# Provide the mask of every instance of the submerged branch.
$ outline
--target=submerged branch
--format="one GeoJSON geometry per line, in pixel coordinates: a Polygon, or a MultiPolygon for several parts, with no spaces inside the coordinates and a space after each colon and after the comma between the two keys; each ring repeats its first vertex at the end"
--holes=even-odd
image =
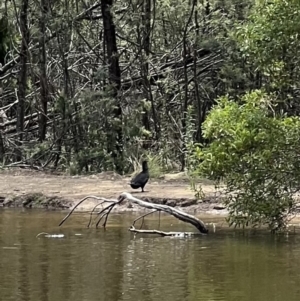
{"type": "Polygon", "coordinates": [[[132,226],[129,229],[129,231],[134,233],[151,234],[156,234],[162,236],[166,236],[183,237],[190,237],[192,236],[201,235],[200,233],[190,232],[167,232],[156,230],[139,230],[134,228],[136,227],[132,226]]]}
{"type": "Polygon", "coordinates": [[[144,223],[144,218],[149,215],[154,214],[152,213],[158,212],[158,210],[154,210],[141,216],[137,218],[133,221],[132,228],[138,220],[142,219],[142,223],[140,229],[141,229],[144,223]]]}

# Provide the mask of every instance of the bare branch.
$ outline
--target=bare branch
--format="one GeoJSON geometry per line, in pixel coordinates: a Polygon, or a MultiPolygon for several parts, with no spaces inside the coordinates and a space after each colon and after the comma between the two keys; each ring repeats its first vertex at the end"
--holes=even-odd
{"type": "MultiPolygon", "coordinates": [[[[167,205],[156,204],[148,202],[138,199],[134,197],[129,193],[124,192],[119,196],[118,200],[110,200],[100,197],[92,196],[88,196],[82,199],[68,214],[60,223],[59,226],[61,226],[71,215],[77,207],[90,197],[101,202],[100,204],[96,205],[93,209],[91,213],[92,214],[98,205],[101,205],[105,203],[111,203],[101,210],[98,214],[100,217],[96,225],[97,228],[101,220],[105,217],[105,222],[104,220],[103,227],[105,228],[110,213],[115,206],[120,204],[126,199],[130,202],[138,205],[143,208],[152,209],[151,213],[147,213],[140,217],[135,220],[129,230],[133,232],[142,231],[145,230],[136,230],[134,226],[136,222],[140,219],[142,219],[146,216],[155,212],[159,212],[163,211],[171,215],[184,222],[191,224],[198,229],[201,234],[207,234],[208,230],[204,223],[196,217],[186,213],[178,209],[171,207],[167,205]]],[[[153,233],[163,235],[162,233],[166,233],[160,231],[154,230],[155,232],[152,231],[148,233],[153,233]]],[[[163,236],[170,235],[174,236],[176,232],[169,232],[173,234],[164,234],[163,236]]],[[[148,232],[139,232],[142,233],[146,233],[148,232]]],[[[88,225],[90,225],[90,221],[88,225]]]]}
{"type": "Polygon", "coordinates": [[[153,209],[166,212],[167,213],[171,215],[184,222],[190,223],[191,224],[197,228],[201,233],[208,233],[208,230],[203,222],[194,216],[193,216],[178,209],[171,207],[167,205],[157,204],[152,203],[141,200],[134,197],[131,194],[124,192],[120,195],[119,199],[120,198],[124,198],[128,200],[132,203],[134,203],[142,207],[149,209],[153,209]]]}
{"type": "Polygon", "coordinates": [[[201,233],[189,232],[167,232],[156,230],[139,230],[134,228],[136,227],[132,226],[129,229],[129,231],[134,233],[151,234],[157,234],[162,236],[166,236],[183,237],[189,237],[198,235],[202,235],[201,233]]]}
{"type": "Polygon", "coordinates": [[[88,196],[86,197],[85,197],[81,200],[80,200],[78,204],[76,204],[64,219],[60,222],[59,226],[60,226],[68,219],[78,206],[84,202],[86,200],[90,198],[105,202],[109,203],[113,203],[114,206],[117,202],[118,203],[117,201],[109,200],[101,197],[93,196],[88,196]]]}
{"type": "Polygon", "coordinates": [[[155,209],[155,210],[152,211],[141,216],[134,220],[134,221],[132,225],[133,227],[137,221],[141,219],[142,219],[142,223],[140,229],[142,228],[144,222],[144,218],[149,215],[150,215],[154,213],[159,211],[155,209]]]}

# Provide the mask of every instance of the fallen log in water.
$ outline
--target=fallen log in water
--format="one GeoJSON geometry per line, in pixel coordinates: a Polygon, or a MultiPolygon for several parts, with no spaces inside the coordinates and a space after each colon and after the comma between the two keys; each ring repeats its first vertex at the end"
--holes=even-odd
{"type": "Polygon", "coordinates": [[[194,216],[184,212],[179,209],[174,208],[167,205],[157,204],[147,202],[136,198],[131,195],[131,194],[125,192],[120,195],[120,196],[126,199],[132,203],[134,203],[142,207],[149,209],[154,209],[158,211],[164,212],[169,214],[184,222],[190,223],[191,224],[197,228],[201,233],[208,233],[208,230],[203,222],[194,216]]]}
{"type": "Polygon", "coordinates": [[[167,205],[157,204],[152,203],[141,200],[133,196],[129,193],[124,192],[119,196],[118,200],[109,200],[104,198],[93,196],[88,196],[82,199],[68,214],[61,222],[59,225],[60,226],[67,220],[78,206],[86,200],[90,198],[98,200],[99,202],[93,209],[90,214],[90,220],[88,226],[88,228],[91,224],[92,215],[97,214],[98,221],[96,223],[96,228],[104,217],[104,222],[102,226],[105,228],[110,213],[115,206],[121,204],[125,200],[144,208],[152,209],[152,211],[136,219],[133,224],[128,230],[132,232],[139,233],[158,234],[164,236],[179,236],[180,232],[166,232],[155,230],[136,230],[134,226],[135,222],[140,219],[144,219],[144,217],[155,212],[164,212],[173,216],[178,219],[182,221],[190,224],[197,228],[199,232],[204,234],[208,233],[208,230],[204,223],[201,220],[194,216],[184,212],[179,209],[174,208],[167,205]],[[101,205],[102,207],[105,203],[108,205],[98,212],[94,211],[101,205]]]}
{"type": "Polygon", "coordinates": [[[189,237],[198,235],[202,235],[201,233],[189,232],[177,232],[171,231],[173,232],[168,232],[157,230],[147,230],[137,229],[133,226],[132,225],[129,229],[129,231],[134,233],[151,234],[156,234],[161,236],[165,236],[182,237],[189,237]]]}

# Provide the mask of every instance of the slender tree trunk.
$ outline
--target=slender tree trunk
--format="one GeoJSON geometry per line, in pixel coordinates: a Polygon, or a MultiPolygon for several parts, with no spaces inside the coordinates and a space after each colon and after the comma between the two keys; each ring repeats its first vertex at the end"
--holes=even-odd
{"type": "Polygon", "coordinates": [[[210,33],[211,25],[211,9],[210,0],[206,0],[205,7],[205,13],[203,17],[204,24],[202,32],[204,33],[202,34],[208,34],[210,33]]]}
{"type": "MultiPolygon", "coordinates": [[[[138,34],[138,40],[140,44],[141,50],[140,60],[141,66],[141,74],[143,78],[143,88],[145,95],[145,97],[151,104],[152,113],[154,106],[153,99],[152,95],[151,86],[148,79],[149,71],[149,58],[151,43],[150,45],[151,23],[151,0],[143,0],[142,7],[142,16],[143,14],[141,26],[137,26],[138,34]]],[[[149,133],[151,129],[150,124],[150,118],[148,110],[148,106],[144,103],[142,114],[142,123],[145,128],[149,133]]],[[[148,141],[143,142],[143,148],[148,149],[150,145],[148,141]]],[[[155,119],[154,125],[155,129],[157,128],[157,124],[155,119]]],[[[155,114],[155,109],[154,111],[153,118],[156,119],[155,114]]],[[[157,131],[155,130],[156,134],[157,136],[157,131]]]]}
{"type": "Polygon", "coordinates": [[[46,18],[48,10],[47,0],[41,0],[40,4],[41,8],[41,15],[39,23],[40,29],[39,47],[40,65],[40,87],[41,85],[40,94],[41,108],[39,118],[39,140],[41,141],[45,140],[46,136],[47,124],[47,110],[49,95],[48,85],[47,72],[47,62],[45,42],[46,26],[46,18]]]}
{"type": "Polygon", "coordinates": [[[2,136],[2,133],[0,129],[0,161],[1,161],[0,163],[2,163],[3,160],[5,155],[5,151],[4,144],[2,136]]]}
{"type": "Polygon", "coordinates": [[[4,124],[7,122],[7,117],[6,113],[2,110],[0,110],[0,164],[2,163],[5,156],[4,136],[5,128],[4,124]]]}
{"type": "Polygon", "coordinates": [[[167,39],[168,35],[167,34],[168,32],[166,24],[165,15],[166,14],[162,13],[162,25],[164,38],[163,41],[164,39],[164,44],[165,48],[168,48],[169,44],[168,37],[167,39]]]}
{"type": "MultiPolygon", "coordinates": [[[[146,98],[149,102],[149,83],[148,78],[149,69],[148,56],[150,52],[150,32],[149,34],[150,26],[150,11],[147,10],[147,4],[152,0],[144,0],[142,9],[143,17],[143,22],[142,26],[138,26],[138,41],[139,39],[141,49],[143,49],[143,53],[140,57],[141,69],[144,82],[143,81],[143,86],[146,98]]],[[[142,123],[145,129],[150,132],[150,125],[148,109],[146,103],[143,107],[142,118],[142,123]]],[[[144,142],[143,147],[147,149],[149,144],[144,142]]]]}
{"type": "MultiPolygon", "coordinates": [[[[147,98],[149,102],[150,100],[151,106],[152,116],[154,125],[155,135],[156,140],[160,139],[159,138],[159,123],[157,118],[155,105],[152,92],[151,85],[148,78],[149,74],[149,59],[151,48],[151,0],[144,0],[143,7],[143,26],[144,30],[143,39],[143,47],[145,59],[143,63],[144,83],[146,90],[147,98]]],[[[144,109],[144,113],[148,120],[148,113],[146,109],[144,109]]],[[[155,8],[153,6],[153,11],[155,8]]],[[[153,20],[154,23],[154,17],[153,20]]],[[[149,128],[150,131],[150,125],[149,128]]]]}
{"type": "Polygon", "coordinates": [[[2,124],[4,124],[6,119],[5,116],[6,118],[5,112],[0,110],[0,160],[0,164],[2,163],[5,155],[5,150],[3,138],[3,133],[5,128],[6,127],[1,125],[2,124]]]}
{"type": "MultiPolygon", "coordinates": [[[[67,34],[60,34],[57,36],[57,40],[59,47],[59,52],[61,57],[63,73],[63,96],[60,96],[59,100],[59,111],[61,116],[61,120],[56,129],[56,157],[54,163],[54,168],[57,168],[61,155],[64,143],[64,139],[68,129],[72,123],[70,118],[68,121],[68,115],[70,115],[69,103],[70,95],[69,79],[68,66],[67,58],[65,57],[65,53],[67,50],[66,44],[67,38],[67,34]]],[[[70,162],[71,152],[69,145],[66,145],[66,156],[70,162]]]]}
{"type": "Polygon", "coordinates": [[[112,153],[114,160],[116,171],[121,172],[123,171],[123,145],[122,122],[122,111],[120,101],[120,97],[119,93],[121,86],[121,75],[116,38],[115,26],[112,15],[110,11],[113,4],[113,0],[101,0],[101,8],[103,20],[104,36],[106,43],[106,52],[108,64],[109,76],[109,82],[111,91],[111,95],[116,101],[116,107],[113,111],[114,118],[118,120],[118,124],[116,124],[114,129],[116,133],[109,133],[108,139],[114,143],[108,144],[112,146],[115,145],[115,147],[111,149],[108,149],[108,152],[112,153]]]}
{"type": "MultiPolygon", "coordinates": [[[[25,101],[27,81],[27,74],[28,50],[29,39],[28,18],[28,8],[29,0],[23,0],[21,4],[20,19],[20,29],[22,37],[20,53],[20,69],[18,81],[18,91],[17,93],[18,97],[17,116],[17,131],[19,135],[19,139],[18,144],[21,145],[23,138],[24,123],[25,101]]],[[[22,154],[20,147],[17,151],[17,160],[21,160],[22,154]]]]}
{"type": "MultiPolygon", "coordinates": [[[[201,102],[198,82],[197,79],[197,51],[196,47],[194,47],[193,52],[193,60],[194,58],[193,67],[194,80],[195,90],[195,100],[196,104],[195,104],[197,116],[197,121],[196,125],[197,125],[196,137],[196,141],[201,143],[203,142],[202,131],[203,116],[205,115],[205,107],[203,99],[201,102]]],[[[196,8],[194,13],[195,31],[196,36],[194,45],[197,46],[201,39],[200,35],[199,14],[197,9],[197,5],[198,1],[196,0],[196,8]]]]}
{"type": "Polygon", "coordinates": [[[184,93],[184,100],[182,114],[182,145],[181,166],[181,170],[184,171],[186,164],[186,140],[185,142],[187,131],[187,116],[189,91],[188,86],[188,75],[187,64],[188,56],[191,52],[190,44],[188,43],[187,36],[188,27],[192,19],[192,18],[197,1],[198,0],[193,0],[193,1],[190,14],[187,22],[184,29],[183,40],[183,49],[184,71],[185,88],[184,93]]]}

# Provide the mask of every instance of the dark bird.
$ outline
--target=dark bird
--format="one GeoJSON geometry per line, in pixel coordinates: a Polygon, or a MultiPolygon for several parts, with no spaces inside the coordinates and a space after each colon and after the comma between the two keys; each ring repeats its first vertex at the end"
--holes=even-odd
{"type": "Polygon", "coordinates": [[[142,171],[133,178],[130,183],[131,188],[134,189],[142,188],[142,192],[144,192],[144,188],[149,179],[149,173],[148,168],[147,161],[143,161],[142,164],[142,171]]]}

